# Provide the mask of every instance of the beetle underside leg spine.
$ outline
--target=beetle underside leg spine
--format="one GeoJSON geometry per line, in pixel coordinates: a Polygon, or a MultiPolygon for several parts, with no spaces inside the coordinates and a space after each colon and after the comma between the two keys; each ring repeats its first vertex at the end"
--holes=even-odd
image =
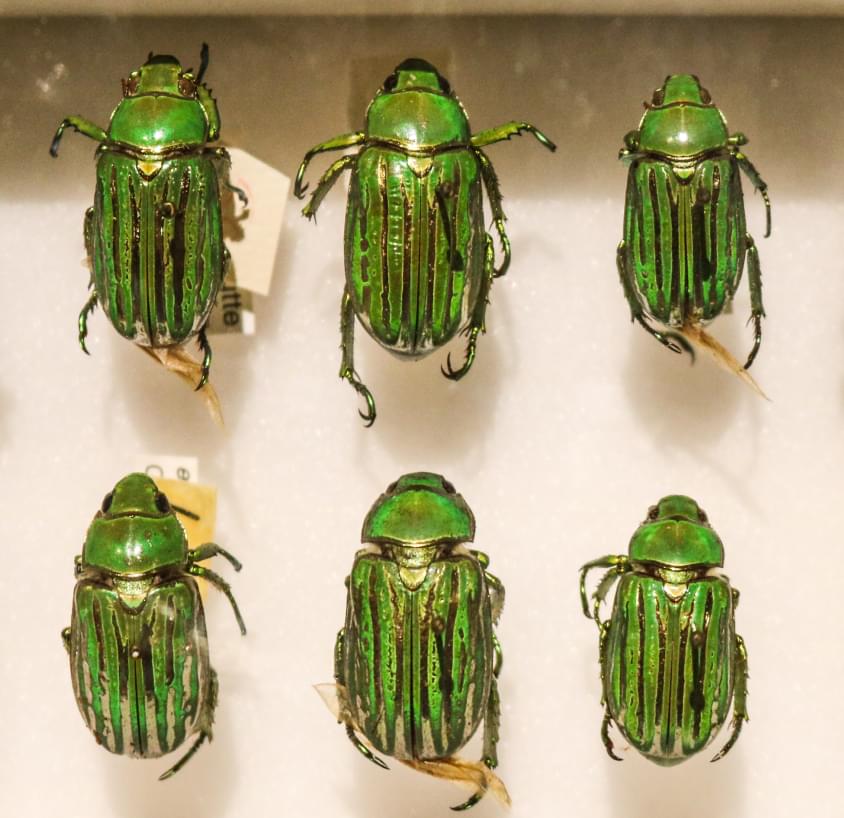
{"type": "Polygon", "coordinates": [[[85,342],[88,334],[87,323],[88,317],[96,307],[97,303],[97,293],[93,292],[83,307],[79,315],[78,322],[78,341],[82,350],[86,355],[90,355],[85,342]]]}
{"type": "Polygon", "coordinates": [[[347,380],[368,405],[366,413],[358,410],[359,414],[364,421],[366,427],[370,427],[374,422],[376,417],[376,411],[374,399],[370,391],[361,381],[354,368],[354,309],[348,289],[344,289],[341,305],[341,341],[342,359],[339,375],[342,379],[347,380]]]}
{"type": "Polygon", "coordinates": [[[511,259],[511,245],[504,226],[506,219],[503,209],[500,188],[497,175],[491,162],[478,147],[475,152],[479,160],[483,179],[493,217],[493,221],[496,228],[504,257],[500,267],[494,270],[493,276],[497,278],[505,275],[509,268],[511,259]]]}
{"type": "Polygon", "coordinates": [[[612,719],[608,706],[607,705],[601,727],[601,739],[607,753],[613,760],[620,761],[624,760],[614,753],[614,746],[609,734],[609,729],[612,719]]]}

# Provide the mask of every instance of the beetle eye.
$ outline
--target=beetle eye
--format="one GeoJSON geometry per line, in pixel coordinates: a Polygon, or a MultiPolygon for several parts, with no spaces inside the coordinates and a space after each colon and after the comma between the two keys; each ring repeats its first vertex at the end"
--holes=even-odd
{"type": "Polygon", "coordinates": [[[186,97],[194,97],[196,90],[196,85],[193,80],[186,76],[182,76],[179,80],[178,87],[181,94],[186,97]]]}
{"type": "Polygon", "coordinates": [[[708,517],[705,511],[699,508],[698,509],[698,514],[700,522],[704,523],[708,523],[708,517]]]}
{"type": "Polygon", "coordinates": [[[701,87],[700,91],[701,99],[704,104],[708,104],[711,103],[711,96],[707,89],[701,87]]]}
{"type": "Polygon", "coordinates": [[[438,75],[439,80],[441,85],[442,92],[446,95],[451,95],[451,87],[449,81],[441,75],[438,75]]]}
{"type": "Polygon", "coordinates": [[[452,483],[445,479],[443,479],[443,488],[450,494],[455,494],[456,492],[455,488],[452,483]]]}
{"type": "Polygon", "coordinates": [[[137,93],[139,82],[139,76],[132,76],[127,80],[122,80],[123,93],[124,97],[131,96],[137,93]]]}
{"type": "Polygon", "coordinates": [[[160,492],[156,494],[155,501],[156,506],[158,510],[162,513],[166,513],[170,511],[171,507],[168,499],[166,495],[160,492]]]}
{"type": "Polygon", "coordinates": [[[396,88],[398,78],[396,73],[393,73],[386,78],[383,85],[383,90],[388,92],[394,90],[395,86],[396,88]]]}
{"type": "Polygon", "coordinates": [[[113,492],[109,492],[104,498],[101,505],[101,510],[103,513],[107,513],[111,506],[113,499],[113,492]]]}
{"type": "Polygon", "coordinates": [[[648,513],[648,520],[652,521],[657,519],[659,512],[658,506],[650,506],[648,513]]]}
{"type": "Polygon", "coordinates": [[[655,91],[653,97],[652,101],[652,105],[657,107],[662,105],[664,101],[664,89],[662,88],[655,91]]]}

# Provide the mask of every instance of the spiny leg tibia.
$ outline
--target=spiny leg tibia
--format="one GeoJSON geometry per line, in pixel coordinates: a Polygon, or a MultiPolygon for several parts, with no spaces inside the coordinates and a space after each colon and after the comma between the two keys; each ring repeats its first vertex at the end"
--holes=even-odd
{"type": "Polygon", "coordinates": [[[354,368],[354,310],[349,290],[345,288],[341,304],[341,340],[342,360],[339,375],[342,379],[347,380],[365,401],[367,405],[366,413],[357,410],[364,421],[366,427],[370,427],[374,422],[376,415],[375,403],[372,395],[368,388],[361,382],[354,368]]]}

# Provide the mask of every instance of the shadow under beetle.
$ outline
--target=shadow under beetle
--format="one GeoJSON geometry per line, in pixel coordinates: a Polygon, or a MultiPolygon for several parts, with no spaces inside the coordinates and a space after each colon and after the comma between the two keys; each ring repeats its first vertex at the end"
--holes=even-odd
{"type": "Polygon", "coordinates": [[[679,74],[667,77],[663,86],[655,91],[637,129],[627,134],[619,156],[629,167],[624,220],[624,237],[617,249],[618,274],[633,317],[651,335],[674,352],[692,351],[682,334],[656,331],[648,321],[648,316],[667,327],[682,329],[689,325],[697,326],[719,315],[731,301],[739,285],[746,257],[751,299],[751,315],[754,325],[754,343],[743,369],[751,367],[762,339],[761,322],[763,315],[761,272],[756,245],[746,229],[744,202],[739,170],[743,170],[764,199],[766,210],[766,238],[771,232],[771,214],[767,186],[740,148],[749,140],[741,133],[729,135],[723,113],[713,104],[709,93],[694,75],[679,74]]]}
{"type": "Polygon", "coordinates": [[[712,761],[720,759],[733,747],[748,716],[746,706],[748,669],[745,643],[735,631],[734,614],[740,592],[730,586],[729,579],[718,571],[724,561],[724,548],[703,510],[689,497],[676,495],[662,498],[631,538],[628,555],[602,557],[583,566],[580,573],[580,592],[584,615],[596,621],[600,636],[600,661],[605,711],[601,734],[608,755],[618,761],[608,730],[613,721],[628,741],[648,759],[666,767],[684,761],[710,744],[726,718],[735,694],[731,736],[712,761]],[[608,569],[599,583],[590,609],[586,588],[586,575],[594,568],[608,569]],[[599,609],[615,581],[619,582],[610,619],[601,621],[599,609]]]}
{"type": "Polygon", "coordinates": [[[88,530],[82,553],[75,561],[76,582],[71,623],[61,634],[69,656],[74,692],[79,711],[98,742],[112,753],[144,758],[156,758],[177,749],[192,733],[200,734],[185,755],[161,776],[162,781],[179,771],[211,735],[218,692],[217,676],[210,664],[203,606],[195,576],[204,578],[228,597],[242,634],[247,631],[229,585],[213,571],[197,563],[221,555],[239,572],[241,565],[229,552],[211,542],[191,550],[175,512],[190,513],[172,506],[148,475],[136,473],[124,477],[104,499],[88,530]]]}
{"type": "Polygon", "coordinates": [[[97,180],[94,205],[85,212],[84,235],[91,272],[92,293],[79,315],[79,343],[86,354],[87,318],[99,303],[118,333],[143,347],[158,349],[179,346],[196,336],[203,358],[197,390],[207,383],[212,355],[204,328],[229,264],[229,254],[223,242],[220,183],[224,184],[246,202],[243,192],[229,184],[229,155],[225,149],[207,146],[219,137],[220,119],[215,100],[202,81],[210,58],[207,44],[203,44],[199,72],[183,71],[177,59],[169,55],[149,55],[147,62],[122,82],[123,98],[113,111],[107,131],[79,116],[66,117],[58,127],[49,152],[56,158],[64,130],[68,127],[100,143],[97,149],[97,180]]]}
{"type": "Polygon", "coordinates": [[[404,475],[388,487],[370,510],[363,525],[361,541],[369,545],[357,552],[349,578],[345,627],[338,634],[335,651],[335,673],[341,718],[350,740],[365,757],[382,767],[387,767],[356,734],[360,732],[375,750],[434,776],[471,783],[477,791],[455,810],[471,808],[491,788],[503,801],[510,802],[501,781],[490,772],[496,767],[500,712],[497,684],[503,657],[493,629],[504,604],[504,587],[488,570],[488,556],[463,546],[474,539],[475,523],[471,510],[451,484],[439,475],[424,472],[404,475]],[[477,765],[454,757],[484,721],[483,758],[477,765]]]}
{"type": "Polygon", "coordinates": [[[326,170],[302,214],[313,219],[323,199],[344,170],[352,170],[346,213],[345,244],[346,283],[341,304],[341,377],[349,382],[364,399],[368,409],[360,414],[370,426],[376,415],[374,399],[355,371],[353,351],[355,314],[368,333],[383,347],[404,358],[419,358],[442,346],[462,331],[468,338],[465,362],[454,370],[449,358],[442,374],[457,381],[468,372],[474,360],[478,335],[485,331],[485,315],[493,278],[504,275],[510,265],[510,247],[497,176],[482,148],[527,131],[553,152],[556,146],[532,124],[514,121],[472,136],[466,112],[445,78],[430,63],[414,57],[401,63],[386,80],[367,109],[365,130],[336,137],[308,150],[299,168],[293,193],[301,199],[305,193],[304,175],[311,158],[322,152],[360,147],[357,153],[343,156],[326,170]],[[485,228],[481,187],[485,187],[503,253],[502,264],[496,269],[492,241],[485,228]]]}

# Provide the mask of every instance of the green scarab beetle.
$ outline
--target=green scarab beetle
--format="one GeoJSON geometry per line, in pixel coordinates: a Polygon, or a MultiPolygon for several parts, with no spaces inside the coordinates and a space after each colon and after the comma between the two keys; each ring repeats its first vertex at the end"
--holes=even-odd
{"type": "Polygon", "coordinates": [[[532,133],[544,146],[554,151],[556,146],[531,124],[515,121],[472,136],[466,112],[445,78],[429,62],[413,58],[402,62],[386,80],[367,109],[364,131],[342,135],[310,148],[300,166],[293,191],[301,199],[308,186],[302,182],[309,161],[321,152],[359,147],[357,153],[343,156],[329,167],[302,213],[313,219],[323,199],[345,169],[352,170],[346,213],[345,246],[346,284],[341,303],[341,373],[366,401],[367,411],[361,414],[370,426],[376,417],[374,399],[353,368],[354,315],[381,346],[402,357],[416,359],[442,346],[462,331],[469,337],[466,358],[460,369],[453,369],[449,359],[443,373],[454,381],[463,377],[473,364],[478,336],[483,330],[492,279],[505,274],[510,262],[510,244],[504,228],[505,219],[497,176],[482,148],[524,132],[532,133]],[[485,187],[503,251],[503,262],[495,269],[492,240],[485,231],[481,185],[485,187]]]}
{"type": "Polygon", "coordinates": [[[756,245],[746,230],[744,202],[739,170],[743,170],[765,200],[767,223],[766,236],[770,235],[771,219],[767,186],[740,148],[749,140],[741,133],[729,135],[725,119],[695,75],[670,75],[648,103],[638,129],[627,134],[619,157],[629,165],[623,239],[616,250],[618,271],[631,314],[652,336],[676,353],[690,347],[683,336],[674,332],[660,332],[649,324],[649,317],[668,328],[696,328],[719,315],[732,300],[740,281],[746,257],[755,335],[744,369],[751,366],[761,343],[762,296],[761,273],[756,245]]]}
{"type": "Polygon", "coordinates": [[[184,531],[176,516],[176,510],[147,475],[136,473],[124,477],[104,499],[87,532],[82,554],[75,561],[76,584],[73,602],[71,626],[61,633],[70,657],[70,668],[76,701],[83,718],[98,742],[113,753],[150,759],[174,751],[192,734],[199,733],[188,752],[160,778],[172,777],[194,755],[206,739],[211,739],[218,689],[216,673],[210,665],[203,607],[195,576],[204,578],[227,595],[243,635],[247,631],[229,586],[217,573],[197,563],[219,554],[240,571],[241,565],[231,554],[212,542],[190,551],[184,531]]]}
{"type": "Polygon", "coordinates": [[[501,582],[487,571],[488,556],[464,546],[474,538],[475,520],[465,500],[444,477],[426,472],[403,475],[376,501],[363,523],[362,541],[368,545],[357,553],[349,578],[345,627],[338,634],[335,652],[335,675],[340,703],[340,717],[352,742],[364,756],[380,766],[387,767],[358,736],[358,732],[377,751],[430,774],[474,784],[476,791],[458,810],[474,805],[490,787],[506,801],[506,789],[490,771],[498,765],[499,705],[497,682],[503,658],[493,628],[504,604],[504,590],[501,582]],[[484,721],[482,762],[474,765],[454,757],[484,721]]]}
{"type": "Polygon", "coordinates": [[[609,722],[614,722],[628,741],[643,755],[661,765],[671,765],[684,761],[711,743],[725,720],[735,695],[731,736],[712,761],[722,758],[737,741],[744,721],[748,718],[746,707],[748,669],[745,643],[735,631],[734,612],[740,594],[718,570],[723,564],[723,546],[700,506],[689,497],[675,495],[662,498],[631,538],[628,556],[607,556],[584,565],[580,573],[580,591],[584,614],[597,622],[600,636],[600,659],[605,711],[601,734],[608,754],[617,760],[609,734],[609,722]],[[595,591],[591,611],[586,589],[586,575],[594,568],[609,568],[595,591]],[[599,608],[615,581],[619,581],[610,620],[600,620],[599,608]]]}
{"type": "Polygon", "coordinates": [[[228,182],[230,159],[226,149],[208,147],[219,136],[220,120],[216,102],[202,80],[208,64],[208,46],[203,44],[199,74],[183,70],[174,56],[150,54],[147,62],[122,82],[124,97],[113,111],[107,131],[79,116],[68,117],[59,125],[49,152],[56,158],[63,133],[68,126],[98,142],[95,201],[85,214],[84,235],[91,272],[92,293],[79,315],[79,343],[86,353],[87,317],[99,303],[119,334],[142,346],[157,349],[179,346],[196,336],[204,358],[197,390],[207,382],[212,354],[204,329],[230,259],[223,241],[220,186],[224,184],[245,200],[243,193],[228,182]]]}

